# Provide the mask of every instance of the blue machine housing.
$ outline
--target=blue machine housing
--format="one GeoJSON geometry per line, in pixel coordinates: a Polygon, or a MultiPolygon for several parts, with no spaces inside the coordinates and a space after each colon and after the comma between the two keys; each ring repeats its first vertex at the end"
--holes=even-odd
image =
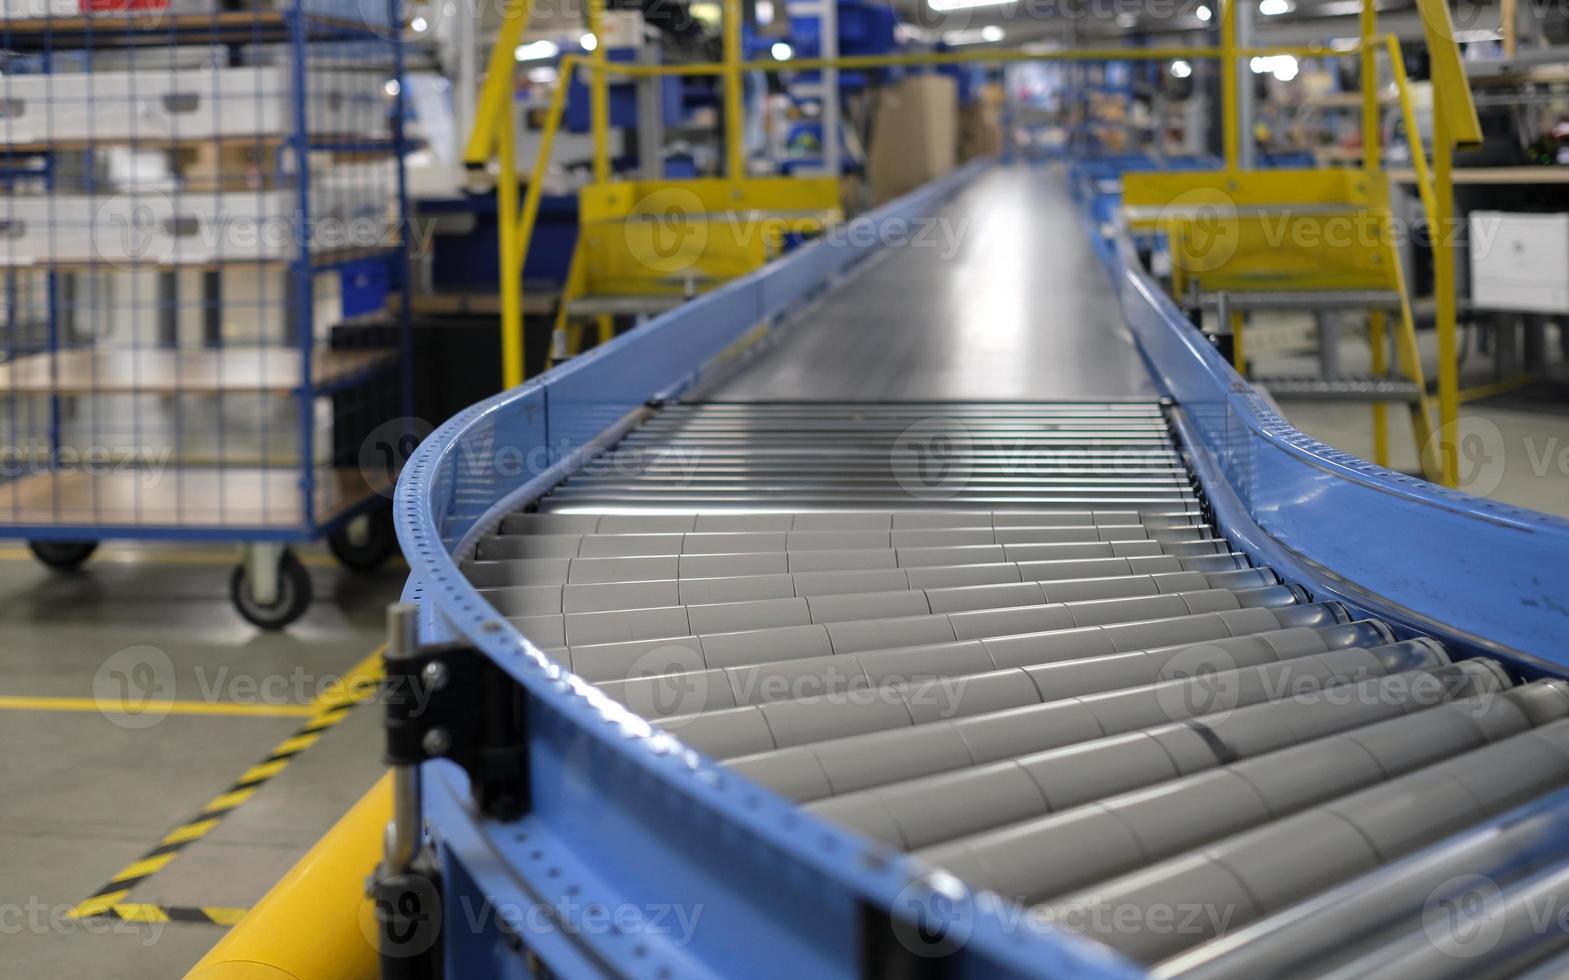
{"type": "MultiPolygon", "coordinates": [[[[540,494],[629,427],[646,399],[675,397],[724,364],[743,338],[753,341],[873,252],[847,235],[813,243],[452,419],[422,444],[400,481],[396,504],[399,538],[413,568],[405,596],[421,606],[422,640],[462,639],[494,659],[526,691],[531,807],[523,819],[504,823],[477,816],[462,772],[442,761],[425,765],[427,811],[444,878],[447,968],[452,976],[526,976],[524,946],[559,975],[838,977],[864,975],[868,960],[919,967],[919,952],[886,940],[889,919],[937,932],[950,950],[941,975],[966,977],[1139,976],[1143,970],[1095,943],[1019,920],[1016,912],[901,854],[834,827],[696,754],[548,660],[481,599],[455,563],[510,509],[540,494]]],[[[1176,417],[1221,531],[1250,555],[1325,598],[1339,598],[1363,613],[1434,634],[1460,651],[1487,651],[1532,672],[1567,673],[1569,523],[1433,487],[1346,456],[1293,430],[1225,363],[1135,260],[1130,242],[1105,233],[1115,212],[1105,180],[1122,169],[1100,162],[1075,174],[1081,207],[1127,321],[1160,389],[1177,402],[1176,417]]],[[[980,162],[858,220],[877,221],[928,213],[987,164],[980,162]]]]}

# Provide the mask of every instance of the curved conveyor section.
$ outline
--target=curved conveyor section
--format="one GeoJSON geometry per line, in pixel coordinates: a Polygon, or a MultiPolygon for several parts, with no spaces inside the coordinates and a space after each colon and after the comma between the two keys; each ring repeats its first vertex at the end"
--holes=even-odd
{"type": "MultiPolygon", "coordinates": [[[[1491,659],[1456,660],[1434,639],[1406,638],[1254,567],[1213,529],[1159,403],[778,403],[705,402],[665,406],[602,458],[481,540],[464,571],[483,597],[547,655],[683,742],[821,816],[1024,906],[1032,916],[1090,935],[1141,963],[1232,977],[1318,972],[1323,962],[1281,959],[1328,936],[1303,924],[1209,956],[1205,944],[1248,926],[1295,914],[1301,903],[1569,785],[1569,684],[1555,679],[1523,683],[1491,659]]],[[[1393,881],[1381,916],[1419,926],[1430,892],[1393,881]]],[[[1499,947],[1512,968],[1555,951],[1543,942],[1528,957],[1512,942],[1499,947]]],[[[1424,947],[1389,954],[1430,976],[1424,947]]],[[[1523,877],[1519,901],[1557,878],[1523,877]]]]}

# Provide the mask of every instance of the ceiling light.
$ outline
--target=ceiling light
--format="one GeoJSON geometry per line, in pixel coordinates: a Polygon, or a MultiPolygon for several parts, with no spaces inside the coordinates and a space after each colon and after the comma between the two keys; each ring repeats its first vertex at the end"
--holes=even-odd
{"type": "Polygon", "coordinates": [[[547,40],[541,40],[518,45],[514,50],[515,60],[519,62],[543,60],[555,57],[559,52],[559,48],[554,42],[547,40]]]}

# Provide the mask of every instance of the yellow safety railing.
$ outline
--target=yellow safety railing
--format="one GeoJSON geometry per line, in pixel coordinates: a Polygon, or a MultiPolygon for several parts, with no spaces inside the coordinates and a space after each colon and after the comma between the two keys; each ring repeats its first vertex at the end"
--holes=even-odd
{"type": "MultiPolygon", "coordinates": [[[[1041,52],[1020,49],[755,61],[741,60],[739,0],[724,0],[722,8],[723,57],[715,64],[610,64],[603,38],[603,0],[591,0],[588,24],[596,42],[590,56],[568,55],[561,59],[558,82],[544,121],[539,149],[521,208],[517,199],[513,119],[513,50],[527,28],[534,0],[510,0],[480,98],[465,163],[479,169],[496,159],[502,173],[498,188],[504,382],[510,387],[523,381],[522,268],[537,216],[542,184],[565,109],[565,93],[576,71],[589,71],[594,181],[610,181],[608,89],[611,80],[671,76],[721,76],[725,110],[725,174],[734,181],[746,177],[741,128],[742,77],[745,73],[1059,61],[1066,62],[1220,60],[1222,69],[1225,170],[1240,169],[1242,138],[1235,107],[1242,60],[1268,56],[1323,57],[1361,56],[1365,171],[1380,171],[1379,104],[1375,65],[1380,47],[1388,53],[1411,146],[1419,193],[1431,226],[1445,231],[1433,236],[1438,347],[1439,437],[1444,481],[1453,484],[1456,460],[1453,439],[1459,401],[1452,235],[1447,232],[1454,220],[1451,169],[1453,148],[1480,140],[1479,126],[1445,0],[1418,0],[1433,70],[1435,112],[1432,168],[1428,168],[1398,41],[1392,35],[1378,38],[1373,0],[1363,3],[1359,41],[1351,48],[1324,45],[1240,46],[1236,43],[1234,0],[1220,0],[1221,40],[1219,47],[1095,48],[1041,52]]],[[[1375,374],[1387,372],[1384,315],[1374,312],[1368,326],[1375,374]]],[[[1373,407],[1375,457],[1385,462],[1388,442],[1386,407],[1373,407]]],[[[1422,377],[1413,336],[1397,342],[1397,356],[1409,376],[1422,377]]]]}
{"type": "MultiPolygon", "coordinates": [[[[608,131],[608,80],[668,76],[723,76],[727,114],[739,122],[742,75],[749,72],[811,71],[832,68],[844,70],[1036,61],[1080,61],[1212,59],[1223,55],[1215,48],[1159,48],[1129,49],[1108,47],[1048,52],[997,50],[982,52],[850,56],[794,59],[790,61],[739,61],[739,38],[725,32],[727,55],[720,63],[642,65],[606,62],[603,43],[597,43],[590,58],[571,54],[561,58],[557,86],[542,126],[539,152],[530,173],[529,188],[520,211],[515,180],[506,178],[516,172],[511,54],[528,22],[533,0],[513,0],[498,40],[490,61],[490,70],[477,102],[476,123],[464,159],[470,169],[483,169],[496,159],[502,178],[497,186],[498,204],[503,370],[504,383],[509,388],[524,381],[521,271],[537,216],[540,190],[564,113],[564,94],[575,71],[589,70],[593,94],[590,111],[596,181],[610,173],[608,131]]],[[[1235,58],[1280,55],[1310,57],[1339,55],[1345,53],[1322,45],[1235,48],[1235,58]]],[[[725,126],[726,173],[732,180],[745,177],[740,123],[725,126]]],[[[738,6],[737,0],[727,0],[725,11],[738,6]]]]}

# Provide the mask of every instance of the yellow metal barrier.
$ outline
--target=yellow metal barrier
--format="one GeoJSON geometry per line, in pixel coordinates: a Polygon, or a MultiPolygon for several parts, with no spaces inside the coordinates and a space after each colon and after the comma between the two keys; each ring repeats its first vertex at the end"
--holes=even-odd
{"type": "Polygon", "coordinates": [[[392,813],[391,775],[384,775],[307,853],[187,974],[187,980],[370,980],[378,976],[377,927],[365,883],[382,857],[383,832],[392,813]]]}
{"type": "MultiPolygon", "coordinates": [[[[609,172],[607,103],[600,100],[611,78],[724,75],[726,111],[737,123],[726,127],[726,173],[733,179],[746,172],[741,149],[740,77],[746,72],[806,71],[833,68],[842,70],[1034,61],[1075,61],[1203,59],[1220,57],[1218,49],[1190,48],[1089,48],[1066,51],[1040,52],[1007,49],[972,53],[876,55],[742,62],[739,57],[739,38],[726,28],[726,55],[720,63],[645,65],[607,62],[600,42],[589,60],[571,54],[561,59],[558,83],[542,131],[541,145],[520,214],[514,192],[499,188],[503,358],[503,381],[509,388],[524,381],[521,272],[537,215],[539,192],[564,110],[564,93],[575,70],[590,70],[594,102],[591,110],[596,183],[606,183],[609,172]],[[516,237],[507,229],[515,225],[516,237]],[[517,222],[506,220],[517,213],[517,222]]],[[[490,60],[490,72],[477,104],[477,121],[464,159],[471,168],[480,169],[507,150],[499,147],[498,133],[507,125],[500,117],[511,117],[513,84],[511,52],[529,20],[530,0],[511,0],[506,9],[501,38],[490,60]]],[[[1345,54],[1324,45],[1234,48],[1236,58],[1289,54],[1305,57],[1345,54]]],[[[579,255],[574,255],[565,295],[581,295],[589,270],[579,255]]],[[[823,211],[822,198],[803,184],[791,211],[823,211]]],[[[561,334],[567,326],[565,303],[557,316],[556,333],[561,334]]],[[[728,0],[724,9],[734,14],[737,0],[728,0]]],[[[502,166],[503,176],[516,170],[502,166]]]]}
{"type": "MultiPolygon", "coordinates": [[[[718,63],[660,65],[610,64],[601,32],[604,0],[592,0],[589,11],[590,29],[597,41],[591,58],[565,57],[529,185],[529,195],[519,213],[515,188],[498,196],[502,230],[502,317],[504,377],[509,387],[523,381],[521,270],[537,213],[539,188],[562,113],[562,95],[574,71],[587,67],[591,76],[595,184],[610,183],[608,89],[611,77],[629,79],[666,76],[722,76],[726,119],[724,172],[733,181],[743,179],[741,79],[744,72],[843,70],[1035,61],[1073,62],[1220,59],[1222,66],[1225,164],[1228,175],[1240,171],[1242,133],[1234,113],[1243,59],[1262,56],[1333,57],[1360,55],[1363,71],[1364,174],[1379,172],[1376,11],[1371,0],[1362,5],[1359,43],[1348,49],[1316,44],[1262,47],[1237,45],[1234,0],[1220,0],[1221,42],[1219,48],[1090,48],[1045,52],[1005,49],[970,52],[852,56],[745,62],[740,59],[740,0],[723,0],[723,55],[718,63]]],[[[1397,42],[1390,36],[1382,43],[1390,55],[1418,175],[1418,188],[1432,226],[1443,232],[1434,236],[1439,354],[1439,449],[1443,464],[1435,476],[1452,484],[1455,466],[1453,433],[1458,404],[1450,165],[1453,146],[1479,140],[1479,128],[1445,0],[1418,0],[1434,71],[1435,107],[1434,167],[1428,172],[1397,42]]],[[[485,166],[499,150],[497,136],[512,113],[512,50],[529,21],[530,0],[509,0],[501,35],[479,103],[477,123],[465,157],[470,166],[485,166]]],[[[574,256],[567,295],[582,292],[604,264],[574,256]]],[[[1375,456],[1388,462],[1383,406],[1374,406],[1375,456]]],[[[1403,339],[1397,346],[1402,364],[1416,355],[1403,339]]],[[[504,184],[514,179],[515,168],[503,166],[504,184]]],[[[567,323],[565,303],[557,321],[558,333],[567,323]]],[[[1369,322],[1370,337],[1384,329],[1369,322]]],[[[601,340],[608,333],[601,317],[601,340]]]]}

